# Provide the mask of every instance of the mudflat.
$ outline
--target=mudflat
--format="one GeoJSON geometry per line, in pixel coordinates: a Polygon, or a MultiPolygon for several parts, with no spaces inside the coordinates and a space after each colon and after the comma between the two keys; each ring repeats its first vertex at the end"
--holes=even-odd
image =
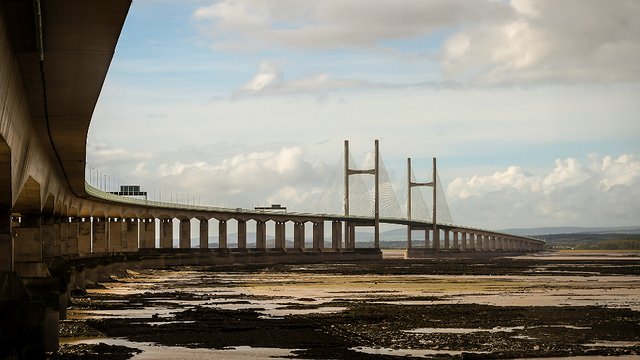
{"type": "Polygon", "coordinates": [[[261,359],[286,358],[317,359],[389,359],[398,358],[479,359],[511,358],[620,356],[637,357],[640,352],[640,253],[588,252],[557,252],[505,258],[444,257],[435,259],[401,259],[398,252],[387,252],[384,260],[349,263],[283,264],[260,266],[197,267],[130,271],[103,284],[104,288],[88,290],[86,295],[73,297],[68,319],[61,324],[61,335],[65,344],[50,359],[113,359],[118,358],[151,359],[174,358],[204,359],[213,357],[261,359]]]}

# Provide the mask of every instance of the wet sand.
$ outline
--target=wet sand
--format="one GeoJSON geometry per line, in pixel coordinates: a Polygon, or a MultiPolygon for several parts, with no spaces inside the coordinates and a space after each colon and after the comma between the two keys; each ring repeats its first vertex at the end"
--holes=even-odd
{"type": "Polygon", "coordinates": [[[62,334],[66,343],[52,359],[113,358],[113,352],[136,359],[186,358],[203,359],[212,357],[258,359],[268,358],[341,359],[433,358],[470,359],[561,357],[623,355],[636,357],[640,348],[640,253],[545,253],[512,258],[472,259],[400,259],[397,251],[385,253],[385,261],[338,264],[334,263],[207,268],[203,267],[134,272],[103,284],[106,288],[89,290],[86,296],[73,298],[68,320],[63,323],[62,334]],[[103,342],[103,349],[90,357],[77,355],[78,346],[83,343],[90,347],[103,342]]]}

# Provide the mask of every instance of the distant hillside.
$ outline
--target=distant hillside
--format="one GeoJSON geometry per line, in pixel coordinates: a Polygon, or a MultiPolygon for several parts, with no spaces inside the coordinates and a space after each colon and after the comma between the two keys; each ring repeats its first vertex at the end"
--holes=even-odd
{"type": "Polygon", "coordinates": [[[571,234],[551,234],[538,236],[538,238],[545,240],[548,248],[565,249],[640,249],[640,234],[614,233],[573,233],[571,234]]]}
{"type": "Polygon", "coordinates": [[[613,233],[620,234],[640,234],[640,226],[627,226],[623,227],[550,227],[528,228],[514,228],[499,230],[503,232],[515,235],[524,236],[556,235],[561,234],[578,234],[582,233],[597,234],[609,234],[613,233]]]}
{"type": "MultiPolygon", "coordinates": [[[[531,236],[546,241],[546,248],[569,249],[635,249],[640,246],[640,226],[623,227],[548,227],[498,230],[502,232],[522,236],[531,236]]],[[[406,248],[407,231],[403,228],[398,228],[381,232],[380,237],[380,248],[406,248]]],[[[359,230],[357,234],[358,247],[373,247],[373,231],[365,231],[359,230]]],[[[228,233],[228,246],[235,248],[237,243],[237,233],[228,233]]],[[[255,248],[255,233],[247,232],[247,247],[255,248]]],[[[419,244],[424,238],[421,231],[415,231],[413,237],[414,244],[419,244]]],[[[209,248],[218,248],[218,236],[209,236],[209,248]]],[[[270,234],[267,238],[267,247],[274,247],[274,237],[270,234]]],[[[309,233],[305,238],[306,248],[312,247],[312,239],[309,233]]],[[[325,246],[330,246],[331,240],[330,234],[325,233],[325,246]]],[[[286,243],[289,248],[293,247],[293,237],[287,236],[286,243]]],[[[199,239],[193,238],[192,243],[197,244],[199,239]]]]}

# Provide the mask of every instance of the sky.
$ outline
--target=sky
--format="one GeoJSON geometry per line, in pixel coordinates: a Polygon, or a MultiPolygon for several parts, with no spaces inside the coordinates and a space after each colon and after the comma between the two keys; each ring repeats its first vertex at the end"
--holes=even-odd
{"type": "Polygon", "coordinates": [[[349,140],[352,155],[358,162],[372,151],[375,138],[380,140],[380,153],[403,210],[406,202],[406,158],[411,157],[417,179],[429,179],[432,157],[436,157],[453,223],[492,229],[549,226],[640,226],[640,1],[548,0],[402,0],[258,0],[252,1],[134,0],[91,122],[86,157],[95,183],[95,170],[108,176],[110,184],[139,184],[152,198],[244,209],[278,203],[294,211],[330,211],[320,201],[339,186],[344,140],[349,140]]]}

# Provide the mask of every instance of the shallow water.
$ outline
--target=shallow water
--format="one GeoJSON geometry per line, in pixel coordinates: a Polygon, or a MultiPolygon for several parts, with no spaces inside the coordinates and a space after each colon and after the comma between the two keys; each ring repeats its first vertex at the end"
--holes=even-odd
{"type": "Polygon", "coordinates": [[[265,348],[254,348],[246,346],[242,346],[219,350],[213,349],[190,348],[175,346],[164,346],[151,343],[135,342],[124,339],[116,338],[101,338],[99,339],[88,339],[65,341],[62,339],[61,343],[72,344],[93,344],[104,343],[110,345],[116,345],[125,346],[142,350],[143,352],[135,355],[130,359],[137,360],[163,360],[167,359],[178,360],[198,360],[221,359],[238,360],[242,359],[257,360],[287,359],[287,356],[293,355],[292,349],[265,348]]]}
{"type": "MultiPolygon", "coordinates": [[[[276,318],[294,314],[331,313],[346,310],[342,303],[331,303],[343,299],[402,305],[441,304],[482,304],[500,306],[544,306],[599,305],[610,307],[626,307],[640,311],[640,276],[566,275],[525,275],[502,276],[448,275],[335,275],[323,273],[274,271],[217,273],[213,272],[156,270],[131,273],[129,277],[104,284],[108,289],[90,290],[88,294],[112,294],[117,295],[148,294],[144,308],[117,310],[68,310],[69,318],[125,317],[130,318],[161,318],[155,325],[172,323],[172,314],[199,306],[231,310],[254,309],[265,317],[276,318]],[[162,293],[189,294],[195,299],[172,299],[157,295],[162,293]]],[[[289,349],[258,348],[242,347],[223,350],[196,349],[132,342],[122,339],[107,338],[103,339],[82,339],[81,342],[122,345],[145,350],[132,359],[206,359],[213,358],[236,359],[277,359],[293,355],[289,349]]],[[[441,354],[460,355],[460,350],[430,349],[426,350],[356,347],[352,350],[370,354],[425,357],[441,354]]],[[[524,326],[483,329],[469,328],[420,328],[403,330],[407,333],[424,334],[491,332],[516,332],[506,336],[525,338],[516,333],[524,326]]],[[[585,346],[612,346],[617,347],[638,346],[638,343],[598,341],[585,346]]],[[[586,360],[611,359],[611,357],[584,356],[555,359],[586,360]]],[[[325,264],[299,266],[296,270],[325,269],[325,264]]],[[[567,325],[552,324],[544,326],[581,330],[590,328],[567,325]]],[[[103,300],[110,305],[128,304],[121,300],[103,300]]],[[[616,357],[622,359],[639,357],[616,357]]]]}

